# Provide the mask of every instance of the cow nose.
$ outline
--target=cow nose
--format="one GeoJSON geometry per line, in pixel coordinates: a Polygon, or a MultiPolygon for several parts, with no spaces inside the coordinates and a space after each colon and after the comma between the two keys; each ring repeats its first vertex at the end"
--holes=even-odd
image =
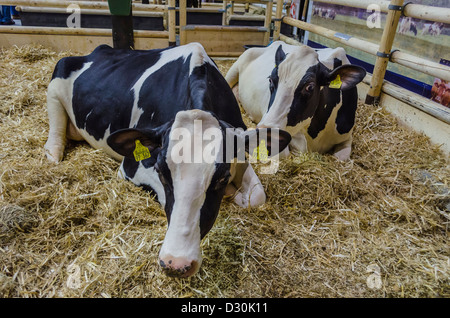
{"type": "Polygon", "coordinates": [[[167,256],[169,257],[160,258],[159,262],[161,267],[167,276],[173,277],[186,278],[191,276],[197,272],[199,268],[199,263],[196,261],[191,261],[186,259],[182,257],[177,257],[167,256]]]}

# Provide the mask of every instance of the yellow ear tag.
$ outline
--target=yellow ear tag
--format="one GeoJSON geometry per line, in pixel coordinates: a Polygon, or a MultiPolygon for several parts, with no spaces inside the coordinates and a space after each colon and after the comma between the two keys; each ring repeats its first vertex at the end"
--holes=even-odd
{"type": "Polygon", "coordinates": [[[133,152],[134,157],[137,162],[151,157],[149,149],[141,144],[140,140],[136,139],[135,142],[136,146],[134,151],[133,152]]]}
{"type": "Polygon", "coordinates": [[[340,88],[342,84],[340,77],[340,75],[337,75],[337,76],[334,80],[330,82],[329,87],[331,88],[340,89],[340,88]]]}
{"type": "Polygon", "coordinates": [[[253,158],[256,158],[256,160],[265,161],[269,160],[268,159],[268,150],[265,144],[265,140],[261,140],[260,143],[260,145],[253,150],[253,158]]]}

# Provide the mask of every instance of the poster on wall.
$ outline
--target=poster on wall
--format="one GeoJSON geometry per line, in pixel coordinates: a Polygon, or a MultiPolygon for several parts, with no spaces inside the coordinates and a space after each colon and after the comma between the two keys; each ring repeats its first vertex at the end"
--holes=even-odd
{"type": "MultiPolygon", "coordinates": [[[[377,4],[370,4],[364,9],[313,1],[311,13],[308,17],[309,22],[335,31],[345,39],[355,37],[379,44],[382,36],[387,14],[382,12],[377,4]]],[[[442,23],[401,16],[394,41],[393,48],[432,61],[448,65],[450,58],[450,25],[442,23]]],[[[389,63],[386,79],[405,88],[435,101],[448,100],[440,97],[450,93],[448,83],[425,74],[394,63],[389,63]]],[[[342,46],[351,58],[352,63],[361,64],[371,73],[376,58],[371,55],[310,32],[307,45],[321,47],[321,46],[332,47],[342,46]]],[[[415,0],[414,4],[418,4],[448,8],[448,0],[415,0]]]]}
{"type": "MultiPolygon", "coordinates": [[[[431,90],[431,99],[436,102],[442,104],[442,105],[450,108],[450,83],[447,81],[437,78],[435,78],[431,90]]],[[[447,65],[445,66],[450,66],[450,60],[442,59],[441,58],[440,64],[447,65]]]]}
{"type": "MultiPolygon", "coordinates": [[[[292,18],[297,19],[299,18],[300,4],[300,0],[292,0],[289,12],[289,16],[292,18]]],[[[298,28],[296,27],[294,27],[292,33],[294,34],[292,35],[297,35],[298,28]]]]}

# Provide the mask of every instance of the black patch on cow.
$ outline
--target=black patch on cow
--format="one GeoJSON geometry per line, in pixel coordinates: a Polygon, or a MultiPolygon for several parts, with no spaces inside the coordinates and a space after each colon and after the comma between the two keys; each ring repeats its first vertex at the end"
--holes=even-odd
{"type": "Polygon", "coordinates": [[[69,77],[71,73],[80,70],[83,66],[86,61],[86,57],[82,56],[83,57],[66,57],[59,60],[55,67],[53,74],[51,79],[60,78],[65,79],[69,77]]]}
{"type": "MultiPolygon", "coordinates": [[[[216,163],[216,170],[211,180],[211,182],[206,192],[205,200],[201,208],[200,213],[200,229],[201,239],[209,232],[213,225],[218,215],[219,210],[221,202],[225,192],[227,182],[223,182],[222,183],[222,179],[227,177],[227,173],[229,177],[230,163],[216,163]]],[[[224,179],[226,181],[229,179],[224,179]]]]}
{"type": "Polygon", "coordinates": [[[178,111],[192,109],[192,105],[189,100],[189,95],[186,90],[189,85],[189,67],[190,57],[185,61],[183,57],[169,62],[162,66],[146,79],[141,88],[139,98],[138,106],[144,111],[137,124],[137,127],[144,127],[148,125],[155,126],[160,125],[168,121],[173,119],[178,111]],[[177,70],[175,73],[173,70],[177,70]]]}
{"type": "Polygon", "coordinates": [[[134,99],[134,93],[133,86],[147,68],[156,63],[160,56],[159,51],[142,51],[114,50],[106,46],[102,46],[86,57],[88,62],[93,62],[89,69],[82,73],[76,80],[73,88],[72,105],[75,117],[77,127],[85,130],[97,140],[103,138],[106,130],[109,128],[111,132],[128,127],[131,119],[132,110],[134,99]]]}
{"type": "Polygon", "coordinates": [[[214,113],[217,117],[229,123],[235,127],[240,127],[246,130],[236,99],[230,90],[222,88],[229,86],[225,80],[214,65],[207,63],[201,65],[194,68],[190,76],[189,75],[191,55],[185,59],[181,57],[164,65],[158,70],[153,73],[143,84],[139,98],[139,105],[144,111],[136,127],[140,127],[150,122],[154,125],[158,125],[174,118],[177,112],[183,110],[198,109],[214,113]],[[163,85],[168,89],[154,89],[157,83],[163,85]],[[160,105],[164,107],[151,107],[154,105],[160,105]],[[178,72],[173,72],[174,68],[178,72]]]}
{"type": "Polygon", "coordinates": [[[280,63],[284,61],[286,57],[286,55],[282,48],[282,45],[280,45],[277,50],[275,54],[275,66],[270,75],[269,78],[270,99],[269,102],[268,108],[269,110],[274,101],[277,91],[279,80],[278,70],[279,68],[280,63]]]}
{"type": "Polygon", "coordinates": [[[208,63],[205,63],[194,68],[189,79],[189,84],[188,89],[190,98],[193,108],[211,112],[218,119],[224,121],[234,127],[246,130],[247,128],[243,121],[239,106],[234,95],[231,90],[228,89],[228,84],[216,67],[208,63]]]}
{"type": "Polygon", "coordinates": [[[353,127],[355,123],[355,118],[358,100],[357,86],[352,88],[344,91],[342,91],[342,105],[337,114],[336,123],[336,127],[337,131],[341,134],[348,133],[353,127]]]}
{"type": "MultiPolygon", "coordinates": [[[[324,86],[320,91],[320,96],[318,104],[310,125],[308,128],[308,133],[313,139],[317,137],[320,131],[324,129],[329,119],[334,108],[340,103],[341,99],[341,90],[339,89],[329,88],[329,86],[324,86]]],[[[342,61],[336,58],[335,57],[333,68],[334,69],[342,65],[342,61]]]]}
{"type": "Polygon", "coordinates": [[[323,82],[328,70],[322,63],[318,63],[308,68],[296,89],[294,93],[294,97],[287,118],[287,126],[295,126],[302,121],[313,116],[316,110],[320,96],[320,88],[319,84],[316,85],[313,92],[309,93],[304,93],[303,88],[310,82],[320,83],[323,82]]]}
{"type": "Polygon", "coordinates": [[[316,138],[320,131],[324,129],[329,119],[334,108],[340,103],[341,97],[341,92],[339,89],[329,88],[328,86],[324,86],[320,92],[320,96],[318,105],[307,131],[312,138],[316,138]]]}
{"type": "Polygon", "coordinates": [[[155,196],[156,199],[158,199],[157,193],[156,193],[152,187],[146,184],[137,185],[140,187],[144,190],[148,192],[151,196],[155,196]]]}
{"type": "Polygon", "coordinates": [[[143,166],[148,169],[154,166],[161,151],[161,148],[158,148],[151,152],[151,157],[143,160],[139,162],[136,162],[134,158],[123,157],[123,161],[122,166],[126,176],[128,180],[134,178],[139,166],[139,163],[142,163],[143,166]]]}
{"type": "Polygon", "coordinates": [[[134,178],[139,166],[139,162],[137,162],[133,159],[132,158],[124,157],[123,160],[122,166],[125,174],[128,180],[134,178]]]}
{"type": "Polygon", "coordinates": [[[174,201],[175,201],[174,197],[173,182],[170,170],[165,159],[167,155],[168,138],[164,138],[166,139],[164,143],[163,149],[157,163],[154,167],[158,174],[161,182],[164,188],[165,196],[165,207],[164,207],[167,219],[170,225],[171,214],[173,210],[174,201]]]}

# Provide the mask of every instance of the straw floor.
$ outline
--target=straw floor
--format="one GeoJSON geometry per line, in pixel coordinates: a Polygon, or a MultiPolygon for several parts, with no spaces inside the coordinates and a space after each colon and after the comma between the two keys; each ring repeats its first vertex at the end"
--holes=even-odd
{"type": "MultiPolygon", "coordinates": [[[[425,137],[401,126],[392,116],[380,108],[359,104],[354,135],[354,150],[350,161],[340,162],[328,155],[308,154],[283,160],[276,175],[260,175],[269,200],[260,208],[243,209],[224,201],[215,225],[202,242],[203,264],[198,274],[188,279],[170,279],[160,271],[157,258],[167,227],[164,211],[146,192],[115,176],[120,164],[84,143],[70,142],[60,165],[48,163],[42,150],[47,137],[46,91],[55,63],[70,53],[58,54],[42,47],[27,46],[0,50],[0,297],[450,297],[449,193],[450,171],[448,158],[425,137]]],[[[223,73],[231,66],[231,62],[217,61],[223,73]]]]}

